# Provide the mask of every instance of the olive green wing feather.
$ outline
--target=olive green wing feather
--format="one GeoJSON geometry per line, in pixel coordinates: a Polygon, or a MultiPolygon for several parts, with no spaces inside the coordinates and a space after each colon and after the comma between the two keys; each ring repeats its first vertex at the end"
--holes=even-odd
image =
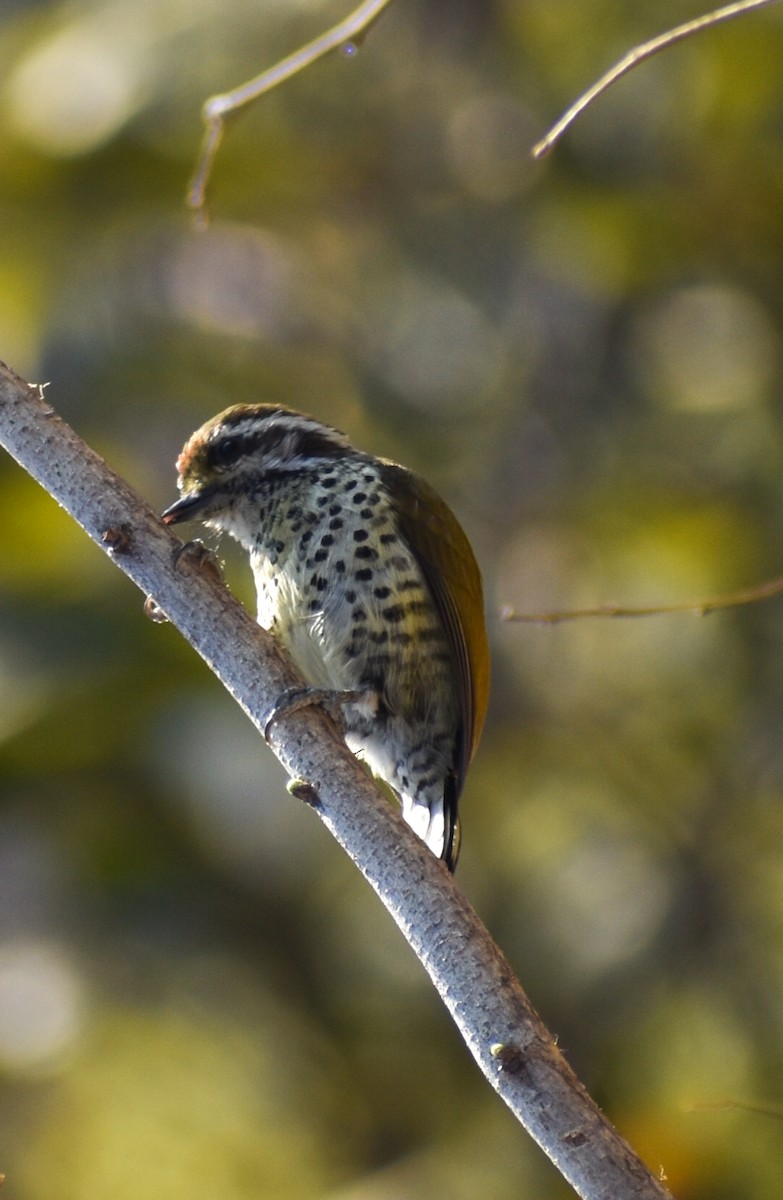
{"type": "Polygon", "coordinates": [[[468,766],[477,746],[485,718],[489,691],[489,654],[485,628],[481,576],[470,543],[456,519],[440,496],[422,479],[399,465],[383,461],[381,477],[395,499],[400,530],[413,553],[426,579],[445,630],[454,661],[458,687],[461,727],[455,763],[455,800],[460,794],[468,766]]]}

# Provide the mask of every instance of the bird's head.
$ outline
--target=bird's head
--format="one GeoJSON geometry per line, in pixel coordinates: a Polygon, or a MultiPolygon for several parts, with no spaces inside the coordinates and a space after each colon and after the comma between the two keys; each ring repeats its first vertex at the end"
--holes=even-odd
{"type": "Polygon", "coordinates": [[[208,421],[189,438],[177,460],[179,499],[163,513],[163,521],[170,526],[193,518],[222,528],[221,515],[240,514],[245,505],[252,502],[272,476],[294,475],[316,469],[327,460],[335,460],[353,452],[346,436],[302,413],[272,405],[235,405],[208,421]]]}

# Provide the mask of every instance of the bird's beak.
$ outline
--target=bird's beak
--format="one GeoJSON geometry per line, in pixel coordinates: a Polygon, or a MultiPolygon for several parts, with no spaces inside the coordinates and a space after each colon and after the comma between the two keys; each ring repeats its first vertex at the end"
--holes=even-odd
{"type": "Polygon", "coordinates": [[[192,492],[183,496],[162,513],[162,520],[167,525],[173,525],[188,520],[197,518],[210,499],[209,492],[192,492]]]}

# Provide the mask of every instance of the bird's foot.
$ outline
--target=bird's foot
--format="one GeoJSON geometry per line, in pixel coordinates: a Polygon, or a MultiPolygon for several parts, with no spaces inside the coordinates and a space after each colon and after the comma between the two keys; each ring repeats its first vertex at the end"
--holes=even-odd
{"type": "Polygon", "coordinates": [[[183,543],[173,551],[173,566],[177,569],[184,561],[192,564],[196,569],[221,582],[225,582],[221,565],[214,551],[209,548],[199,538],[183,543]]]}
{"type": "Polygon", "coordinates": [[[269,742],[273,724],[301,709],[316,704],[324,708],[343,734],[344,732],[344,720],[342,710],[343,704],[367,701],[372,694],[365,691],[344,691],[311,687],[287,689],[276,701],[265,722],[264,729],[264,739],[269,742]]]}

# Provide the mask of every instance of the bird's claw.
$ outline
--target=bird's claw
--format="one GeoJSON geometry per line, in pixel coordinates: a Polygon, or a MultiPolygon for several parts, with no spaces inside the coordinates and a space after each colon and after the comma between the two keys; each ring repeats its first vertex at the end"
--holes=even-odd
{"type": "Polygon", "coordinates": [[[265,722],[264,729],[264,738],[269,743],[273,724],[301,709],[316,704],[322,706],[341,731],[344,732],[343,704],[366,699],[367,693],[362,691],[343,691],[311,687],[287,689],[275,702],[265,722]]]}
{"type": "Polygon", "coordinates": [[[183,560],[189,561],[196,569],[221,582],[224,581],[222,568],[216,554],[199,539],[195,539],[183,543],[173,551],[173,565],[176,569],[183,560]]]}

